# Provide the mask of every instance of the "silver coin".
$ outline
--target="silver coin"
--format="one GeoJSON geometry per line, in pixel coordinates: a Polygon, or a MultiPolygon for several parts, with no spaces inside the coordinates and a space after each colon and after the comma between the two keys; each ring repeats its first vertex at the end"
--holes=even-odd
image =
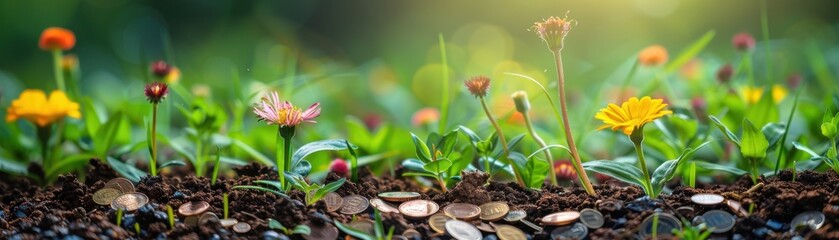
{"type": "Polygon", "coordinates": [[[692,196],[691,195],[691,199],[694,203],[702,205],[714,205],[722,203],[725,199],[723,196],[717,194],[703,193],[699,193],[701,194],[696,194],[692,196]]]}
{"type": "Polygon", "coordinates": [[[799,214],[792,219],[791,224],[793,230],[800,225],[808,226],[813,229],[816,230],[820,228],[824,225],[825,221],[825,216],[822,212],[816,211],[808,211],[799,214]]]}
{"type": "Polygon", "coordinates": [[[527,226],[535,230],[537,231],[535,232],[542,232],[543,230],[543,228],[529,221],[522,219],[521,222],[522,223],[527,226]]]}
{"type": "Polygon", "coordinates": [[[646,239],[652,236],[653,231],[653,226],[654,218],[658,215],[658,225],[656,230],[657,236],[672,236],[672,232],[675,228],[676,231],[682,231],[681,225],[678,219],[671,215],[666,213],[656,213],[649,216],[642,222],[640,226],[639,233],[642,239],[646,239]]]}
{"type": "Polygon", "coordinates": [[[515,222],[519,221],[523,219],[527,216],[527,213],[523,210],[512,210],[514,211],[509,211],[507,214],[504,218],[505,221],[510,222],[515,222]]]}
{"type": "Polygon", "coordinates": [[[581,222],[586,226],[592,229],[596,229],[602,227],[604,223],[604,218],[602,214],[598,211],[590,208],[587,208],[580,211],[580,222],[581,222]]]}
{"type": "Polygon", "coordinates": [[[675,211],[682,215],[686,217],[693,216],[695,211],[694,208],[693,208],[689,206],[684,206],[677,208],[675,211]]]}
{"type": "Polygon", "coordinates": [[[736,217],[729,213],[725,211],[719,210],[710,210],[712,211],[705,212],[702,216],[705,224],[709,227],[713,228],[712,232],[717,233],[723,233],[727,232],[732,229],[736,221],[736,217]]]}
{"type": "Polygon", "coordinates": [[[568,226],[559,227],[555,229],[551,232],[551,239],[555,240],[564,239],[584,239],[588,234],[588,228],[583,224],[578,222],[568,226]]]}
{"type": "Polygon", "coordinates": [[[454,238],[458,240],[481,240],[483,236],[482,235],[479,229],[478,229],[473,225],[467,222],[453,219],[446,222],[445,226],[446,230],[446,233],[450,235],[454,238]]]}

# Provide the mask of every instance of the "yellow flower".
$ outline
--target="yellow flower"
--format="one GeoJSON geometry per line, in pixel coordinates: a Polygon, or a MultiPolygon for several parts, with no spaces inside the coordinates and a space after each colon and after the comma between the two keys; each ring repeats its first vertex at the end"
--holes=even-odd
{"type": "Polygon", "coordinates": [[[74,118],[80,118],[81,114],[79,110],[79,104],[68,99],[64,92],[57,90],[53,91],[48,98],[43,90],[33,89],[27,89],[22,92],[18,99],[14,100],[11,105],[7,110],[6,121],[11,122],[21,118],[29,120],[42,128],[67,116],[74,118]]]}
{"type": "MultiPolygon", "coordinates": [[[[754,104],[760,101],[763,93],[764,89],[763,87],[759,87],[745,86],[743,89],[743,96],[746,102],[750,104],[754,104]]],[[[788,94],[787,89],[781,85],[775,84],[772,88],[772,98],[775,103],[780,103],[788,94]]]]}
{"type": "Polygon", "coordinates": [[[620,106],[613,104],[609,104],[608,107],[601,109],[595,116],[595,118],[603,121],[604,125],[600,126],[598,130],[609,128],[616,131],[620,130],[627,135],[631,135],[634,130],[642,128],[645,124],[653,121],[656,119],[672,113],[672,111],[663,109],[667,106],[662,99],[653,99],[648,96],[639,99],[634,96],[620,106]]]}

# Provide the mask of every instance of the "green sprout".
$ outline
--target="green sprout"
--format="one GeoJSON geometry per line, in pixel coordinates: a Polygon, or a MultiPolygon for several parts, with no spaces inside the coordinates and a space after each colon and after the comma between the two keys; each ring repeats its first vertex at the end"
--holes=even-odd
{"type": "Polygon", "coordinates": [[[175,217],[173,209],[170,205],[166,205],[168,221],[171,230],[172,228],[173,230],[175,223],[175,217]]]}
{"type": "Polygon", "coordinates": [[[700,224],[695,226],[686,220],[683,219],[682,222],[683,229],[680,231],[673,229],[672,232],[678,239],[687,240],[703,240],[708,239],[713,232],[713,228],[708,228],[705,223],[700,224]]]}
{"type": "MultiPolygon", "coordinates": [[[[530,108],[530,103],[527,96],[527,93],[523,91],[516,91],[511,97],[513,98],[515,105],[517,111],[522,114],[524,121],[530,135],[539,146],[539,147],[544,148],[548,147],[544,140],[538,135],[533,126],[529,112],[530,108]]],[[[554,160],[552,155],[549,150],[545,150],[544,152],[547,163],[548,168],[554,167],[554,160]]],[[[553,171],[548,171],[547,175],[549,176],[552,185],[558,185],[556,174],[553,173],[553,171]]],[[[530,183],[526,183],[528,187],[532,187],[530,183]]],[[[526,179],[522,179],[528,182],[533,182],[526,179]]],[[[535,165],[540,163],[533,163],[531,165],[535,165]]],[[[541,187],[541,183],[538,183],[539,187],[541,187]]],[[[523,172],[522,174],[527,174],[523,172]]]]}
{"type": "Polygon", "coordinates": [[[312,232],[309,226],[302,224],[294,226],[294,228],[288,228],[284,226],[278,221],[274,219],[269,218],[268,221],[268,225],[270,229],[273,229],[282,231],[285,235],[289,236],[297,234],[304,235],[308,235],[312,232]]]}
{"type": "Polygon", "coordinates": [[[122,208],[118,208],[116,214],[116,222],[117,226],[121,226],[121,225],[123,218],[123,210],[122,208]]]}
{"type": "Polygon", "coordinates": [[[213,168],[212,176],[211,181],[211,185],[215,185],[218,176],[219,170],[221,163],[221,150],[218,146],[217,149],[216,159],[213,168]]]}
{"type": "Polygon", "coordinates": [[[292,186],[305,194],[305,198],[306,204],[310,206],[314,204],[328,193],[333,192],[337,190],[345,183],[346,179],[342,178],[340,179],[324,185],[322,185],[315,183],[310,184],[306,182],[305,178],[301,176],[293,176],[290,182],[292,186]]]}
{"type": "Polygon", "coordinates": [[[226,219],[228,218],[229,208],[228,193],[223,193],[223,218],[226,219]]]}
{"type": "Polygon", "coordinates": [[[767,151],[777,145],[782,133],[777,133],[780,131],[767,131],[767,129],[776,128],[774,124],[767,124],[762,131],[755,127],[753,123],[748,119],[743,119],[743,131],[742,138],[738,138],[729,128],[722,124],[720,120],[713,116],[710,116],[711,121],[723,132],[726,138],[740,148],[742,158],[746,160],[746,164],[751,174],[752,184],[757,184],[759,175],[759,167],[766,157],[767,151]]]}
{"type": "Polygon", "coordinates": [[[139,222],[135,222],[133,226],[135,231],[137,235],[140,235],[141,231],[141,228],[139,222]]]}
{"type": "Polygon", "coordinates": [[[459,154],[453,154],[457,141],[459,130],[454,130],[442,136],[434,132],[428,136],[427,141],[424,141],[411,132],[411,134],[415,147],[417,159],[412,158],[403,161],[403,166],[406,166],[412,172],[404,173],[403,176],[416,176],[429,177],[435,179],[440,186],[442,192],[447,192],[447,183],[451,180],[458,181],[460,178],[460,171],[464,169],[468,166],[469,161],[458,161],[463,157],[459,154]]]}
{"type": "Polygon", "coordinates": [[[335,226],[342,231],[347,234],[354,237],[358,238],[362,240],[393,240],[393,233],[395,228],[392,226],[389,228],[387,233],[385,236],[383,223],[382,219],[381,214],[378,209],[374,209],[374,216],[375,220],[374,229],[375,235],[371,235],[366,232],[353,228],[338,221],[334,221],[335,226]]]}

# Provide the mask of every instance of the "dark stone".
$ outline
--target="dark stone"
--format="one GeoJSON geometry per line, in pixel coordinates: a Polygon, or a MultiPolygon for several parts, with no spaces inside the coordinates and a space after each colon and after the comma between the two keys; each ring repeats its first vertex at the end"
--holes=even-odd
{"type": "Polygon", "coordinates": [[[275,240],[280,239],[280,234],[275,231],[271,230],[263,232],[262,237],[263,240],[275,240]]]}
{"type": "Polygon", "coordinates": [[[155,211],[154,214],[155,218],[161,220],[167,220],[168,222],[168,214],[166,212],[160,211],[155,211]]]}
{"type": "Polygon", "coordinates": [[[146,204],[138,209],[138,212],[142,215],[149,215],[153,214],[154,210],[154,209],[150,204],[146,204]]]}
{"type": "Polygon", "coordinates": [[[62,240],[82,240],[84,239],[76,235],[67,235],[62,238],[62,240]]]}
{"type": "Polygon", "coordinates": [[[773,219],[771,219],[766,222],[766,227],[767,227],[772,230],[777,232],[780,231],[785,231],[789,230],[789,226],[786,224],[780,221],[773,219]]]}
{"type": "Polygon", "coordinates": [[[756,236],[760,238],[764,238],[770,231],[770,230],[764,227],[760,227],[762,228],[759,228],[752,230],[752,233],[756,236]]]}
{"type": "Polygon", "coordinates": [[[625,217],[621,217],[615,221],[615,226],[614,224],[613,228],[622,228],[626,224],[627,220],[625,217]]]}
{"type": "Polygon", "coordinates": [[[489,234],[491,235],[487,235],[483,237],[483,240],[498,240],[497,236],[493,234],[489,234]]]}
{"type": "Polygon", "coordinates": [[[173,199],[183,199],[185,198],[185,194],[180,191],[176,191],[172,196],[173,199]]]}

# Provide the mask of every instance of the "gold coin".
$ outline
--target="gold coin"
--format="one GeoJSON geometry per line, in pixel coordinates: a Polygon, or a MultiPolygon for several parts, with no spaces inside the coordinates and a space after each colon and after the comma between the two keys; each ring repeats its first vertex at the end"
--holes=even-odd
{"type": "Polygon", "coordinates": [[[524,232],[517,228],[513,226],[504,224],[496,224],[495,227],[496,233],[499,239],[502,240],[525,240],[527,239],[524,232]]]}
{"type": "Polygon", "coordinates": [[[501,219],[506,216],[509,210],[509,206],[504,202],[491,202],[483,204],[479,207],[481,209],[480,214],[480,219],[486,221],[496,221],[501,219]]]}
{"type": "Polygon", "coordinates": [[[402,202],[419,199],[421,196],[419,193],[415,192],[386,192],[378,194],[378,197],[387,201],[396,202],[402,202]]]}
{"type": "Polygon", "coordinates": [[[452,203],[443,208],[443,211],[448,215],[457,219],[462,220],[472,220],[478,218],[481,212],[481,208],[475,205],[466,203],[452,203]]]}
{"type": "Polygon", "coordinates": [[[369,200],[371,206],[372,206],[377,209],[381,212],[390,213],[399,213],[399,210],[395,207],[387,203],[380,199],[376,198],[369,200]]]}
{"type": "Polygon", "coordinates": [[[113,188],[105,187],[95,192],[92,197],[94,202],[100,205],[110,205],[113,201],[115,199],[121,195],[123,194],[121,190],[113,188]]]}
{"type": "Polygon", "coordinates": [[[119,177],[120,178],[116,178],[112,179],[105,184],[105,187],[118,189],[121,190],[124,194],[131,193],[135,192],[135,188],[132,182],[129,180],[125,178],[119,177]]]}
{"type": "Polygon", "coordinates": [[[199,216],[189,216],[184,219],[184,224],[191,227],[197,226],[199,221],[199,216]]]}
{"type": "Polygon", "coordinates": [[[228,228],[226,227],[230,227],[238,223],[238,220],[234,219],[233,219],[227,218],[229,219],[220,219],[219,221],[222,226],[223,227],[228,228]]]}
{"type": "Polygon", "coordinates": [[[369,200],[363,196],[357,195],[350,195],[352,196],[347,196],[343,198],[343,203],[340,212],[344,214],[357,214],[365,211],[369,206],[369,200]]]}
{"type": "Polygon", "coordinates": [[[423,200],[412,200],[403,203],[398,207],[399,211],[404,215],[415,218],[422,218],[427,217],[435,213],[439,210],[439,205],[433,201],[423,200]]]}
{"type": "Polygon", "coordinates": [[[326,204],[327,210],[329,212],[334,212],[338,210],[342,207],[343,202],[343,198],[338,194],[333,192],[330,192],[325,195],[323,199],[326,204]]]}
{"type": "Polygon", "coordinates": [[[550,214],[546,216],[541,219],[542,223],[546,225],[553,225],[557,226],[566,225],[574,222],[579,219],[580,213],[576,211],[567,211],[563,212],[559,212],[550,214]]]}
{"type": "Polygon", "coordinates": [[[232,228],[234,232],[239,233],[245,233],[251,230],[251,226],[247,223],[243,222],[239,222],[239,223],[234,224],[232,228]]]}
{"type": "Polygon", "coordinates": [[[201,214],[208,210],[210,206],[206,201],[191,201],[193,202],[188,202],[181,205],[178,209],[178,213],[184,216],[192,216],[201,214]]]}
{"type": "Polygon", "coordinates": [[[149,200],[147,196],[141,193],[129,193],[127,194],[123,194],[116,198],[112,201],[111,206],[114,209],[122,209],[127,212],[134,211],[147,204],[149,200]]]}
{"type": "Polygon", "coordinates": [[[433,230],[439,233],[445,233],[445,225],[447,221],[452,220],[452,218],[444,214],[435,214],[431,216],[430,216],[428,220],[428,223],[433,230]]]}
{"type": "Polygon", "coordinates": [[[490,224],[488,224],[482,221],[473,221],[474,225],[480,230],[485,232],[494,233],[496,232],[496,229],[490,224]]]}

